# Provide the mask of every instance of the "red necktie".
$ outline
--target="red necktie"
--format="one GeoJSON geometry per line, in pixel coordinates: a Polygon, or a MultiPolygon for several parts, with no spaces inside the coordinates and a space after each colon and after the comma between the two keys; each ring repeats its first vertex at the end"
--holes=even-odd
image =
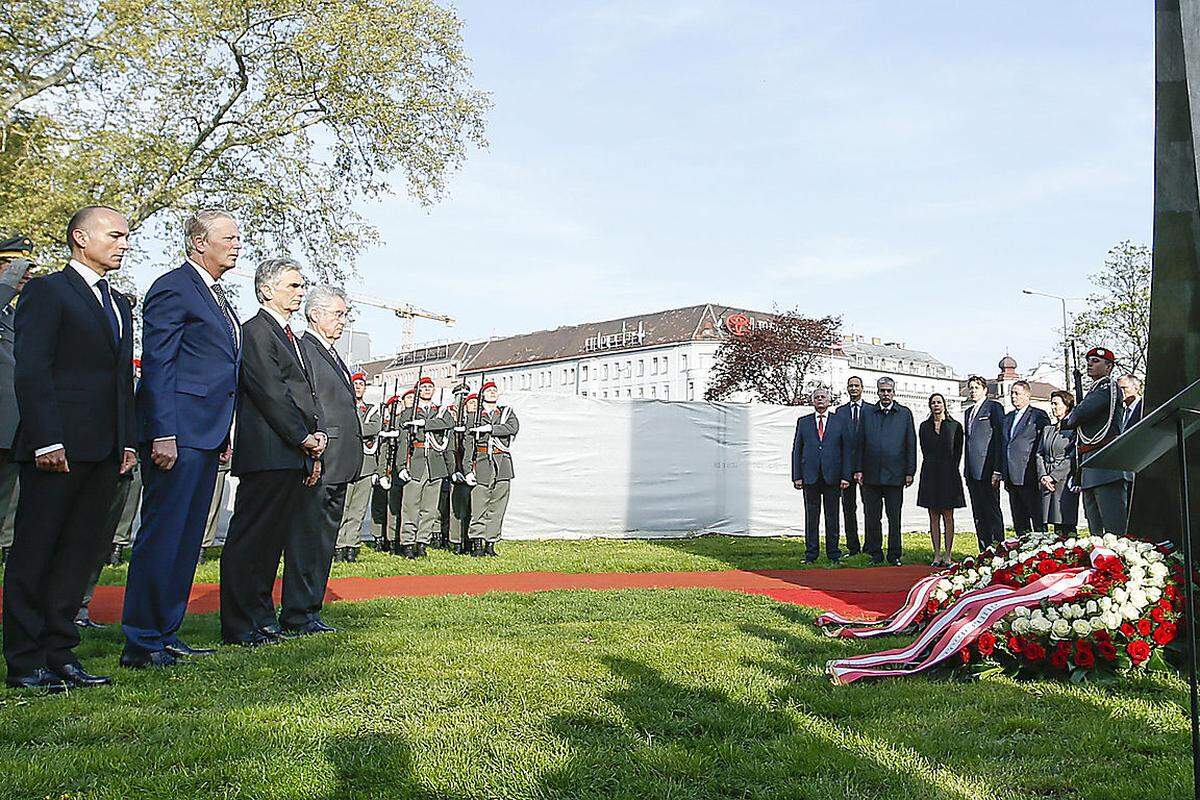
{"type": "Polygon", "coordinates": [[[818,418],[818,435],[819,439],[823,441],[825,429],[824,415],[820,415],[818,418]]]}

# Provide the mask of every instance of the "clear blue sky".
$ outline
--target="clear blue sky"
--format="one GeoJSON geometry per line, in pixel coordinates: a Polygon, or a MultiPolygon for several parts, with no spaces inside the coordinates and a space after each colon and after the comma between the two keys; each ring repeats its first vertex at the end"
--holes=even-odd
{"type": "MultiPolygon", "coordinates": [[[[847,330],[897,339],[935,354],[961,373],[990,372],[1007,349],[1025,369],[1049,353],[1060,312],[1057,302],[1021,295],[1023,285],[1065,295],[1082,295],[1109,247],[1125,237],[1149,243],[1152,211],[1153,6],[1125,0],[983,4],[948,2],[500,2],[459,2],[477,85],[492,94],[488,149],[473,152],[442,203],[426,211],[400,195],[364,209],[387,243],[361,261],[361,286],[459,317],[456,329],[418,322],[416,339],[514,333],[709,301],[763,309],[796,306],[813,315],[842,314],[847,330]]],[[[401,333],[384,315],[365,312],[377,351],[395,349],[401,333]]]]}

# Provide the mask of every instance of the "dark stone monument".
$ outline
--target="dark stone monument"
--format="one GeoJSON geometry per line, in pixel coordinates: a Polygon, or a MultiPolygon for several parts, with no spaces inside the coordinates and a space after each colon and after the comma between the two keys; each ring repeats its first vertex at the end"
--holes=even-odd
{"type": "MultiPolygon", "coordinates": [[[[1200,378],[1200,196],[1198,192],[1200,112],[1200,0],[1155,0],[1156,53],[1153,256],[1151,313],[1146,386],[1145,409],[1148,413],[1200,378]]],[[[1128,530],[1139,538],[1180,541],[1178,457],[1173,451],[1137,474],[1128,530]]],[[[1189,447],[1188,472],[1192,485],[1192,497],[1200,497],[1200,446],[1189,447]]],[[[1192,540],[1199,545],[1194,518],[1192,540]]]]}

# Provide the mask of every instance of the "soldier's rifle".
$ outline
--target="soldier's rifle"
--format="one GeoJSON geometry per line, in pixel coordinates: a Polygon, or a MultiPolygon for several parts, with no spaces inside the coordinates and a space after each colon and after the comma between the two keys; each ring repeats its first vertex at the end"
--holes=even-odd
{"type": "MultiPolygon", "coordinates": [[[[479,428],[482,424],[482,412],[484,403],[483,392],[483,387],[486,383],[486,371],[481,374],[481,380],[480,389],[477,396],[477,405],[474,422],[472,428],[479,428]]],[[[479,434],[475,432],[472,436],[472,449],[471,472],[473,475],[476,471],[479,447],[478,440],[479,434]]]]}
{"type": "MultiPolygon", "coordinates": [[[[411,415],[408,421],[416,421],[420,398],[420,388],[423,375],[423,364],[418,369],[418,375],[414,387],[413,395],[414,397],[412,411],[411,415]]],[[[417,436],[417,428],[414,426],[408,435],[408,440],[405,464],[405,471],[411,470],[411,463],[417,436]]]]}
{"type": "MultiPolygon", "coordinates": [[[[1077,342],[1071,338],[1069,346],[1071,358],[1071,366],[1076,405],[1083,401],[1083,378],[1080,366],[1077,342]]],[[[1076,488],[1081,485],[1082,458],[1079,449],[1079,434],[1077,430],[1075,437],[1074,445],[1071,449],[1071,476],[1076,488]]]]}
{"type": "MultiPolygon", "coordinates": [[[[386,459],[386,467],[382,484],[384,491],[384,516],[382,528],[382,549],[385,553],[390,551],[388,530],[391,519],[390,498],[390,490],[395,470],[396,454],[398,447],[396,436],[387,439],[388,448],[386,459]]],[[[385,398],[390,401],[384,429],[394,432],[396,428],[397,406],[401,403],[398,394],[399,384],[398,379],[393,382],[393,392],[385,398]]]]}

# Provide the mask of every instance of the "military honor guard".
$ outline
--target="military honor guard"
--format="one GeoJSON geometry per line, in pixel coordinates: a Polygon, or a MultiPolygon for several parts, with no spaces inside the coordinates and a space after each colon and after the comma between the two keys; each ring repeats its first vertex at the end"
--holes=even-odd
{"type": "Polygon", "coordinates": [[[1093,347],[1086,355],[1087,376],[1093,381],[1092,387],[1061,423],[1061,429],[1076,431],[1076,453],[1081,463],[1077,485],[1082,490],[1084,510],[1091,534],[1098,536],[1106,532],[1124,535],[1127,527],[1128,499],[1124,471],[1089,468],[1087,462],[1089,455],[1105,446],[1120,434],[1124,407],[1121,401],[1121,394],[1111,376],[1116,360],[1112,351],[1102,347],[1093,347]]]}
{"type": "Polygon", "coordinates": [[[29,270],[33,265],[30,259],[33,248],[32,239],[19,235],[0,242],[0,337],[0,564],[5,561],[12,543],[16,503],[19,466],[12,458],[12,448],[19,418],[14,381],[15,355],[15,305],[14,300],[31,277],[29,270]]]}
{"type": "Polygon", "coordinates": [[[514,476],[511,448],[513,440],[519,432],[519,421],[512,407],[498,405],[498,388],[494,382],[486,381],[479,392],[481,403],[474,417],[468,417],[464,448],[470,460],[470,469],[464,480],[471,488],[471,522],[468,530],[473,555],[496,556],[495,543],[501,538],[503,522],[510,496],[510,484],[514,476]]]}
{"type": "Polygon", "coordinates": [[[110,683],[110,679],[86,672],[74,652],[81,638],[74,621],[91,570],[110,546],[110,532],[95,523],[107,513],[119,477],[135,465],[137,433],[133,391],[133,318],[127,299],[110,286],[110,272],[119,269],[129,248],[129,226],[123,216],[108,207],[90,206],[75,213],[66,227],[71,259],[66,268],[26,284],[15,317],[15,387],[20,421],[13,450],[21,471],[14,539],[3,583],[3,647],[9,686],[55,691],[110,683]]]}
{"type": "Polygon", "coordinates": [[[402,453],[405,458],[394,479],[403,484],[399,543],[401,555],[408,558],[423,557],[439,522],[439,506],[442,479],[449,475],[445,455],[453,422],[449,414],[433,401],[435,386],[432,378],[422,377],[419,382],[416,401],[412,408],[405,409],[398,418],[402,453]]]}
{"type": "Polygon", "coordinates": [[[460,394],[460,401],[449,409],[455,425],[451,437],[451,442],[446,451],[447,468],[451,471],[450,514],[448,533],[452,551],[459,555],[472,554],[468,530],[471,513],[470,501],[472,488],[466,481],[469,460],[464,447],[464,439],[467,428],[466,421],[474,419],[478,405],[478,395],[474,393],[460,394]]]}
{"type": "Polygon", "coordinates": [[[379,435],[382,425],[382,405],[367,403],[364,399],[367,383],[365,374],[357,371],[351,377],[356,403],[356,410],[361,431],[361,466],[356,477],[347,485],[345,506],[336,543],[335,561],[355,562],[360,544],[362,523],[368,512],[378,469],[380,445],[379,435]]]}

